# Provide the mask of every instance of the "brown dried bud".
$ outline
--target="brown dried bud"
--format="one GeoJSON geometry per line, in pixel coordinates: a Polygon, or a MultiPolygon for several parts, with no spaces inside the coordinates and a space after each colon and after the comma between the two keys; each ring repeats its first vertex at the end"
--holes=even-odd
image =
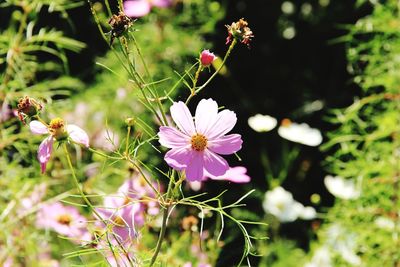
{"type": "Polygon", "coordinates": [[[230,25],[226,25],[228,32],[228,36],[225,44],[229,44],[233,39],[237,39],[240,42],[248,46],[249,47],[250,42],[254,36],[252,31],[251,30],[248,26],[248,22],[241,18],[238,22],[234,22],[230,25]]]}
{"type": "Polygon", "coordinates": [[[39,113],[39,111],[43,108],[41,104],[36,100],[27,96],[24,97],[19,99],[17,107],[17,111],[19,119],[23,122],[25,122],[25,118],[33,116],[39,113]]]}
{"type": "Polygon", "coordinates": [[[133,23],[132,19],[127,16],[121,11],[117,14],[119,15],[114,14],[109,20],[108,22],[111,27],[111,34],[110,45],[112,45],[114,38],[122,36],[122,35],[127,29],[131,27],[133,23]]]}

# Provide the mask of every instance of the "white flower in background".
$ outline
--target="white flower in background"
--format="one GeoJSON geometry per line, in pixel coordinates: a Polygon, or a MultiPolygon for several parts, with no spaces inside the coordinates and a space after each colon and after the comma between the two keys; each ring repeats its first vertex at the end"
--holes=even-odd
{"type": "Polygon", "coordinates": [[[318,129],[312,128],[306,123],[299,124],[291,122],[289,119],[284,119],[281,124],[281,125],[278,129],[278,133],[281,137],[290,141],[299,143],[304,145],[311,146],[319,146],[322,142],[322,137],[321,133],[318,129]]]}
{"type": "Polygon", "coordinates": [[[275,216],[279,221],[284,222],[292,222],[299,218],[299,217],[306,220],[315,218],[316,214],[315,210],[311,207],[305,207],[300,203],[294,200],[292,194],[281,187],[277,187],[270,191],[266,192],[264,201],[263,206],[265,212],[269,213],[275,216]]]}
{"type": "Polygon", "coordinates": [[[271,130],[276,127],[277,123],[277,120],[274,118],[268,115],[256,114],[256,115],[249,118],[248,120],[248,124],[254,131],[261,132],[267,132],[271,130]]]}
{"type": "Polygon", "coordinates": [[[312,207],[310,206],[304,207],[304,205],[299,215],[299,219],[300,218],[304,220],[310,220],[315,219],[317,214],[315,209],[312,207]]]}
{"type": "Polygon", "coordinates": [[[382,217],[382,216],[375,219],[375,225],[379,228],[390,231],[394,230],[395,226],[395,222],[394,221],[389,219],[390,218],[382,217]]]}
{"type": "Polygon", "coordinates": [[[361,265],[361,258],[354,253],[357,245],[356,242],[356,238],[357,238],[356,234],[349,231],[344,228],[338,224],[334,224],[328,228],[327,233],[327,244],[329,244],[333,250],[337,252],[346,262],[353,266],[357,266],[361,265]]]}
{"type": "Polygon", "coordinates": [[[331,259],[331,253],[327,247],[325,246],[322,247],[317,249],[314,254],[310,262],[304,265],[304,267],[330,267],[332,266],[331,259]]]}
{"type": "Polygon", "coordinates": [[[354,180],[346,179],[342,178],[344,177],[336,176],[334,177],[330,175],[327,175],[324,179],[324,183],[329,192],[336,197],[343,199],[355,199],[359,197],[361,192],[360,191],[356,186],[354,180]]]}

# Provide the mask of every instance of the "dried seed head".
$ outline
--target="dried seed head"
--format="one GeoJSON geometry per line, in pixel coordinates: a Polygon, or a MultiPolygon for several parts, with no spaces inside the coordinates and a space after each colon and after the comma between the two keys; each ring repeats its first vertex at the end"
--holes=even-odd
{"type": "Polygon", "coordinates": [[[131,27],[133,23],[132,19],[127,16],[121,11],[117,15],[115,14],[110,18],[108,22],[111,27],[111,35],[110,46],[113,42],[114,38],[122,36],[122,35],[127,29],[131,27]]]}
{"type": "Polygon", "coordinates": [[[25,118],[33,116],[39,113],[39,111],[43,108],[41,104],[36,100],[27,96],[24,97],[19,99],[18,102],[17,108],[18,116],[21,121],[25,123],[25,118]]]}
{"type": "Polygon", "coordinates": [[[226,25],[228,31],[228,35],[226,43],[229,44],[234,39],[236,39],[242,43],[248,46],[254,36],[252,31],[251,30],[248,26],[248,22],[241,18],[238,22],[234,22],[230,25],[226,25]]]}

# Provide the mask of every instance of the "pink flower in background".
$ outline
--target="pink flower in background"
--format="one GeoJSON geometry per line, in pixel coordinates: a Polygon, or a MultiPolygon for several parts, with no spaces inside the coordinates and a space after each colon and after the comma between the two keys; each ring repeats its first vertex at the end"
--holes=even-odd
{"type": "Polygon", "coordinates": [[[172,4],[172,0],[128,0],[123,3],[124,7],[124,11],[127,16],[132,17],[137,17],[135,18],[141,17],[146,15],[150,12],[152,7],[158,7],[163,8],[168,7],[172,4]]]}
{"type": "Polygon", "coordinates": [[[176,124],[178,129],[166,126],[161,126],[158,134],[160,144],[171,149],[165,154],[165,159],[169,166],[177,170],[185,170],[186,176],[189,181],[202,181],[205,171],[213,176],[219,176],[224,175],[229,168],[228,162],[219,155],[227,155],[232,154],[241,149],[242,141],[240,134],[234,134],[226,135],[235,126],[237,119],[235,113],[229,110],[224,110],[218,113],[218,105],[213,99],[202,99],[197,106],[194,120],[187,106],[182,102],[175,102],[170,109],[172,118],[176,124]]]}
{"type": "Polygon", "coordinates": [[[74,239],[79,242],[82,236],[87,232],[86,225],[86,218],[82,216],[79,212],[77,208],[70,206],[65,206],[59,202],[48,204],[42,204],[37,214],[36,227],[44,229],[50,229],[60,234],[74,239]]]}
{"type": "Polygon", "coordinates": [[[245,167],[239,166],[235,166],[237,167],[232,167],[227,170],[226,173],[220,176],[214,176],[210,174],[205,171],[205,175],[204,180],[206,180],[209,178],[213,180],[222,180],[229,181],[235,183],[246,183],[250,182],[251,178],[247,175],[247,170],[245,167]]]}
{"type": "Polygon", "coordinates": [[[203,50],[201,53],[200,57],[200,61],[203,67],[209,67],[217,57],[213,53],[208,50],[203,50]]]}
{"type": "Polygon", "coordinates": [[[136,227],[140,227],[144,225],[146,217],[146,214],[153,215],[157,215],[159,212],[159,207],[156,200],[151,200],[147,198],[155,198],[155,193],[144,180],[139,173],[135,173],[133,177],[129,179],[120,187],[115,195],[105,197],[104,207],[98,209],[98,211],[104,218],[109,220],[111,225],[113,225],[113,231],[120,240],[122,242],[132,243],[137,236],[136,231],[136,227]]]}
{"type": "Polygon", "coordinates": [[[65,127],[65,124],[63,120],[59,118],[54,118],[56,119],[51,120],[50,124],[46,125],[39,121],[35,120],[31,121],[29,126],[32,133],[37,134],[49,134],[49,136],[43,140],[39,146],[38,151],[38,159],[41,165],[41,172],[44,173],[46,168],[47,162],[49,161],[52,151],[54,140],[62,140],[70,138],[74,142],[81,144],[88,148],[89,144],[89,138],[85,131],[76,125],[70,124],[65,127]]]}
{"type": "Polygon", "coordinates": [[[45,195],[47,189],[47,185],[45,183],[41,183],[41,184],[36,185],[33,189],[32,193],[28,196],[21,199],[20,201],[21,205],[21,209],[18,210],[18,214],[22,216],[23,215],[29,212],[35,205],[39,204],[42,199],[45,195]]]}

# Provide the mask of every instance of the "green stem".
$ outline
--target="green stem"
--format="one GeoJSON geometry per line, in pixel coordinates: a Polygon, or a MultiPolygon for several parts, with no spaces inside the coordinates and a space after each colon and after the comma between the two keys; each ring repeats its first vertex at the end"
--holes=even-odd
{"type": "MultiPolygon", "coordinates": [[[[167,219],[169,211],[169,205],[165,207],[163,207],[163,212],[162,223],[160,232],[155,251],[151,259],[150,266],[151,267],[155,262],[161,249],[162,243],[164,239],[165,234],[167,225],[167,219]]],[[[169,203],[173,203],[173,199],[170,199],[173,185],[174,185],[174,175],[175,171],[174,170],[172,174],[171,174],[166,195],[166,201],[169,201],[169,203]]]]}
{"type": "Polygon", "coordinates": [[[185,103],[186,104],[188,104],[191,99],[195,95],[197,94],[203,89],[211,82],[224,66],[226,62],[237,42],[236,39],[234,39],[228,49],[221,64],[218,68],[205,83],[195,90],[194,95],[192,92],[191,94],[187,99],[185,103]]]}
{"type": "Polygon", "coordinates": [[[125,153],[126,157],[128,155],[129,147],[129,137],[130,139],[131,126],[128,126],[126,140],[126,144],[125,153]]]}
{"type": "Polygon", "coordinates": [[[65,152],[69,168],[70,168],[73,179],[74,182],[76,187],[82,198],[89,208],[91,209],[98,219],[103,221],[102,217],[100,215],[93,206],[89,200],[84,193],[80,185],[74,170],[71,160],[70,155],[68,151],[66,143],[64,143],[63,146],[64,152],[65,152]]]}

